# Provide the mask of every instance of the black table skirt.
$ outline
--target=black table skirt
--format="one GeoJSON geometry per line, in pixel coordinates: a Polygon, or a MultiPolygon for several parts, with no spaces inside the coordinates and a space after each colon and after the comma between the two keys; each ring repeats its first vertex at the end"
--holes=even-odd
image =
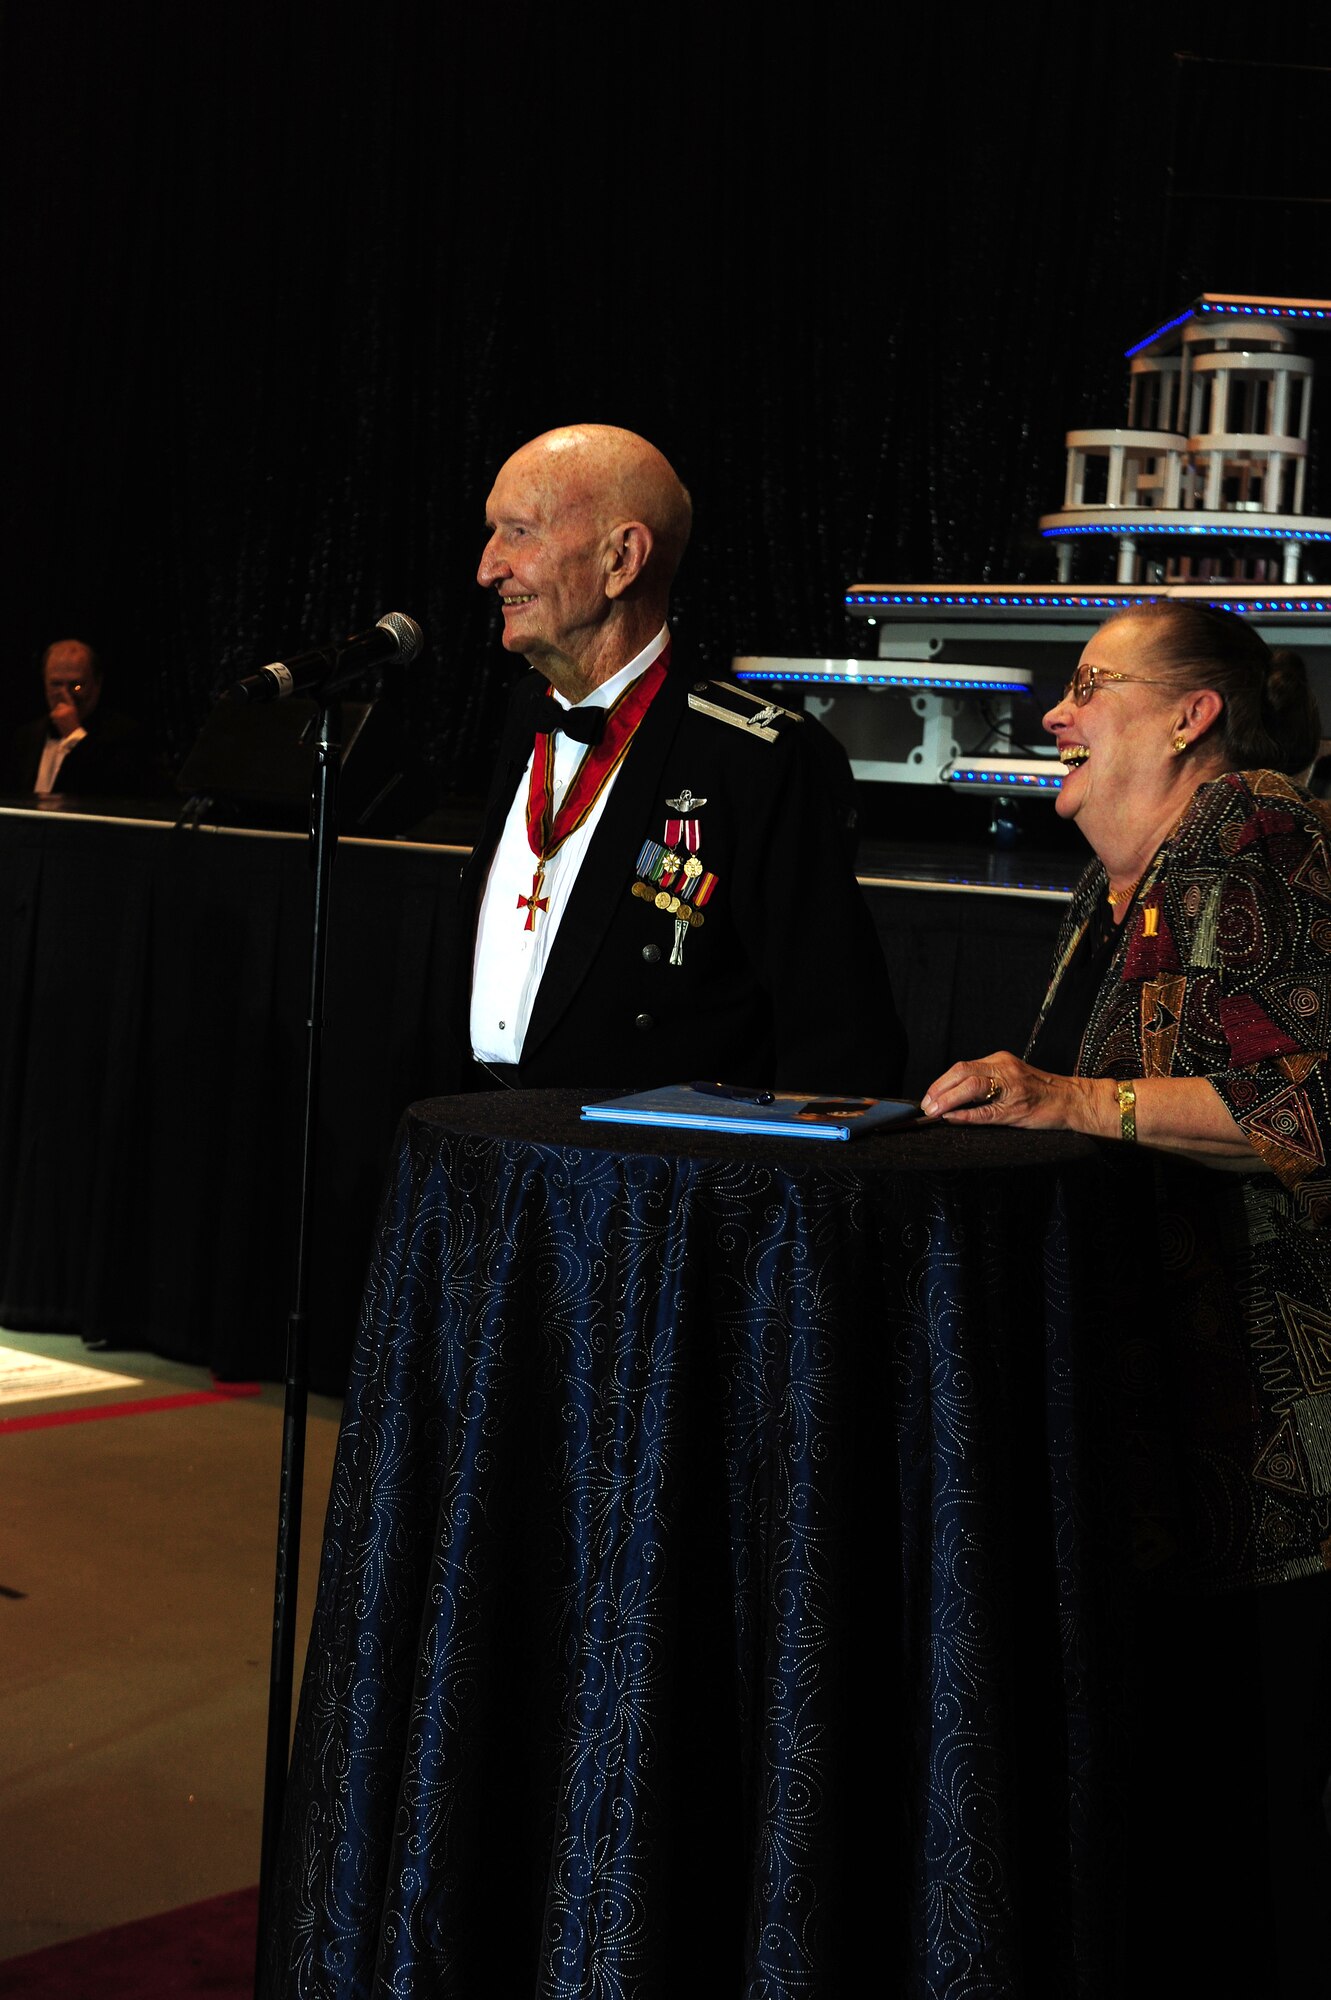
{"type": "MultiPolygon", "coordinates": [[[[308,986],[310,877],[306,842],[0,814],[0,1325],[73,1331],[98,1344],[136,1346],[213,1367],[223,1377],[281,1379],[294,1270],[308,986]]],[[[387,1152],[403,1105],[440,1076],[455,854],[342,844],[335,872],[325,1047],[325,1088],[317,1135],[318,1198],[310,1308],[314,1386],[341,1393],[387,1152]]]]}
{"type": "Polygon", "coordinates": [[[613,1151],[561,1092],[418,1103],[405,1117],[373,1254],[328,1513],[319,1599],[299,1714],[267,1990],[272,1995],[765,1996],[1117,1996],[1125,1673],[1123,1608],[1131,1509],[1116,1441],[1143,1422],[1132,1354],[1152,1284],[1151,1175],[1133,1154],[1066,1136],[918,1130],[852,1142],[766,1145],[624,1129],[613,1151]]]}
{"type": "MultiPolygon", "coordinates": [[[[298,838],[195,832],[81,816],[0,811],[0,1325],[77,1331],[100,1345],[139,1345],[237,1377],[281,1378],[292,1285],[308,960],[310,880],[306,844],[298,838]]],[[[443,1023],[459,851],[342,841],[334,878],[310,1318],[313,1386],[338,1394],[343,1386],[385,1163],[403,1104],[438,1089],[447,1072],[443,1023]]],[[[918,1092],[955,1056],[1021,1043],[1038,1003],[1060,904],[951,893],[869,889],[913,1047],[909,1084],[918,1092]]]]}

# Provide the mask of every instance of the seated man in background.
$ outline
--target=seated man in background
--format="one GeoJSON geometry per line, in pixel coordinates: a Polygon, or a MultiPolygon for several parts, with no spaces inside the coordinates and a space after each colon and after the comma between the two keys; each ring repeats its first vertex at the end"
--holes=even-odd
{"type": "Polygon", "coordinates": [[[147,733],[140,723],[102,707],[103,675],[95,652],[81,640],[67,639],[51,643],[42,658],[42,675],[48,713],[15,731],[4,773],[3,790],[9,794],[60,794],[83,797],[129,798],[162,793],[168,789],[165,775],[152,755],[147,733]]]}
{"type": "Polygon", "coordinates": [[[849,859],[850,773],[844,753],[818,724],[729,683],[704,680],[675,654],[667,621],[672,580],[688,539],[692,503],[669,463],[646,439],[614,427],[581,424],[549,432],[519,450],[500,470],[487,504],[488,537],[477,575],[502,606],[503,644],[533,668],[514,689],[481,833],[462,880],[461,995],[454,1025],[474,1085],[583,1085],[630,1089],[699,1078],[799,1090],[889,1094],[899,1087],[904,1046],[882,953],[849,859]]]}

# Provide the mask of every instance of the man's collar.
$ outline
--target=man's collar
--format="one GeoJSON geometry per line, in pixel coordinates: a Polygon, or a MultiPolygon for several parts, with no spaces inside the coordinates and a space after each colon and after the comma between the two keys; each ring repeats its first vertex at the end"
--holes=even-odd
{"type": "Polygon", "coordinates": [[[669,624],[663,624],[659,632],[637,655],[608,679],[593,690],[578,704],[571,703],[556,689],[551,690],[555,701],[565,708],[578,707],[609,707],[627,687],[652,665],[664,651],[670,640],[669,624]]]}

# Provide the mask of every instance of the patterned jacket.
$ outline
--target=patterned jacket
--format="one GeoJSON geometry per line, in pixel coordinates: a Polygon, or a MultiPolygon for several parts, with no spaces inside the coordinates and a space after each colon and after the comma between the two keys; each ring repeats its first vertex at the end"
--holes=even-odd
{"type": "MultiPolygon", "coordinates": [[[[1204,1076],[1211,1082],[1268,1171],[1237,1174],[1164,1161],[1159,1169],[1160,1243],[1165,1275],[1159,1322],[1138,1336],[1170,1421],[1157,1429],[1169,1442],[1142,1486],[1145,1558],[1211,1587],[1282,1580],[1331,1568],[1331,862],[1331,811],[1282,774],[1232,772],[1199,788],[1182,821],[1149,869],[1090,1013],[1077,1067],[1082,1076],[1204,1076]]],[[[1097,861],[1079,881],[1058,945],[1046,1007],[1107,880],[1097,861]]]]}

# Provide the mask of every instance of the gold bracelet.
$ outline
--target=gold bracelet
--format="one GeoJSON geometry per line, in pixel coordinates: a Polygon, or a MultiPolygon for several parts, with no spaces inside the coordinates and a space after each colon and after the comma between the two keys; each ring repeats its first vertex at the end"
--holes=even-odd
{"type": "Polygon", "coordinates": [[[1129,1081],[1117,1081],[1117,1092],[1121,1139],[1126,1142],[1135,1142],[1137,1138],[1136,1119],[1136,1093],[1134,1084],[1129,1081]]]}

